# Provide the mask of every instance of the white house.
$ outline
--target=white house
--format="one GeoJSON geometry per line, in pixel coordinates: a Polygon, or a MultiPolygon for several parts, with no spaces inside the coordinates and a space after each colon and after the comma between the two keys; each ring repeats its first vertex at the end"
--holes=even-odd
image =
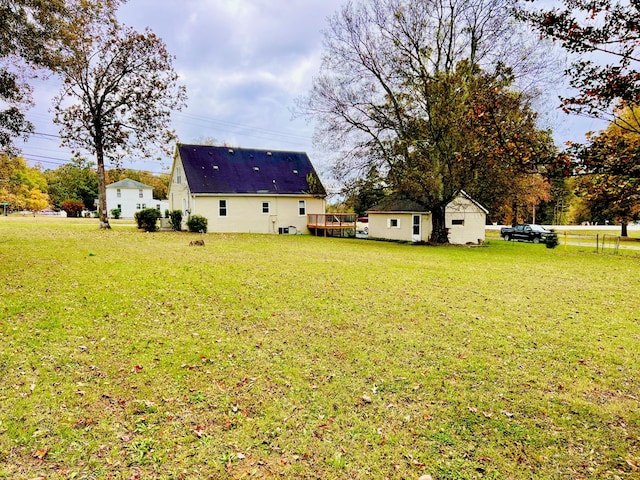
{"type": "MultiPolygon", "coordinates": [[[[415,202],[403,199],[391,198],[371,208],[368,212],[368,220],[369,238],[375,238],[413,242],[428,241],[431,235],[432,229],[431,213],[427,211],[415,202]]],[[[487,210],[462,190],[457,197],[446,206],[445,213],[445,223],[449,233],[449,241],[453,244],[482,243],[485,239],[485,229],[487,210]]]]}
{"type": "Polygon", "coordinates": [[[137,181],[129,179],[125,179],[106,186],[106,199],[108,216],[111,216],[112,209],[121,209],[120,218],[134,218],[135,212],[147,208],[158,208],[163,215],[169,204],[166,200],[157,200],[153,198],[153,187],[149,186],[137,181]]]}
{"type": "Polygon", "coordinates": [[[307,214],[324,214],[326,192],[306,153],[196,145],[178,144],[174,158],[168,195],[170,210],[182,210],[185,222],[190,215],[202,215],[208,219],[208,232],[283,233],[308,233],[307,214]]]}

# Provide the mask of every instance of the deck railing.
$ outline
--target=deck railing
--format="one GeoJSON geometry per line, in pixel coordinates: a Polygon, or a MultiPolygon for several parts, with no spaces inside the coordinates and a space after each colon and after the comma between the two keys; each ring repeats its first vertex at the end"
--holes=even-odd
{"type": "Polygon", "coordinates": [[[308,228],[331,229],[338,229],[355,228],[356,221],[356,217],[354,213],[327,213],[323,214],[308,214],[307,224],[308,228]]]}

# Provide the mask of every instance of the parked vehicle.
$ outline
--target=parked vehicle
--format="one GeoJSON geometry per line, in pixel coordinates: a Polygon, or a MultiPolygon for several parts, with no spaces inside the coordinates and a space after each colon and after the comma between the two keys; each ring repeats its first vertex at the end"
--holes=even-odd
{"type": "Polygon", "coordinates": [[[364,216],[365,217],[361,217],[357,218],[356,223],[356,232],[358,233],[362,233],[366,235],[368,235],[368,217],[364,216]]]}
{"type": "Polygon", "coordinates": [[[541,225],[529,224],[523,224],[512,227],[503,227],[501,230],[501,236],[506,240],[526,241],[536,243],[546,242],[548,237],[556,236],[555,232],[548,230],[541,225]]]}

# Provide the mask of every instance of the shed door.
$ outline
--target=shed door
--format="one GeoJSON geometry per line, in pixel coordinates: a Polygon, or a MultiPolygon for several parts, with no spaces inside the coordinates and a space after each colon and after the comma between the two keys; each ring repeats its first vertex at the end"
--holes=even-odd
{"type": "Polygon", "coordinates": [[[415,242],[419,242],[421,239],[421,215],[417,214],[413,214],[412,229],[412,241],[415,242]]]}

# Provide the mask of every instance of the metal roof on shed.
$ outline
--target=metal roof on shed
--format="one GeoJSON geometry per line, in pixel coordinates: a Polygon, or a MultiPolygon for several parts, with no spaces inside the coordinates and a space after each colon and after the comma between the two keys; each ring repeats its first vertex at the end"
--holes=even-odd
{"type": "Polygon", "coordinates": [[[292,194],[311,193],[324,196],[326,192],[322,186],[307,154],[303,152],[293,152],[180,144],[178,150],[190,191],[195,194],[292,194]],[[316,180],[310,187],[307,177],[310,175],[316,180]]]}

